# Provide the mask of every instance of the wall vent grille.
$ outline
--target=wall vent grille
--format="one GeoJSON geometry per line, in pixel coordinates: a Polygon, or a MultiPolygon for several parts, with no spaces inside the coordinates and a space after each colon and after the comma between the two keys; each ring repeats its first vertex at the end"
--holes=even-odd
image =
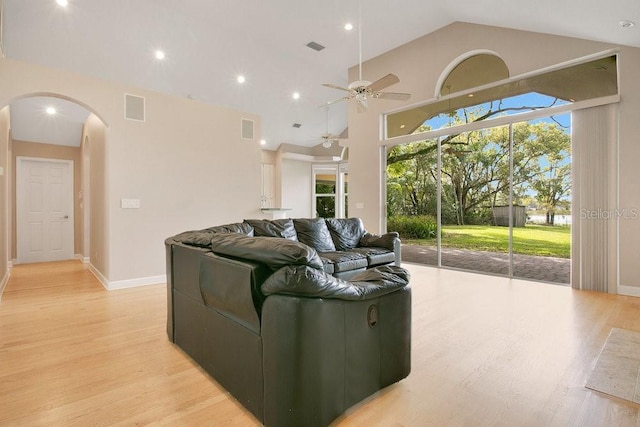
{"type": "Polygon", "coordinates": [[[129,94],[125,94],[125,119],[144,122],[145,120],[145,98],[138,96],[129,94]]]}
{"type": "Polygon", "coordinates": [[[244,139],[248,139],[253,140],[254,138],[254,121],[249,119],[246,119],[242,118],[241,121],[241,137],[244,139]]]}

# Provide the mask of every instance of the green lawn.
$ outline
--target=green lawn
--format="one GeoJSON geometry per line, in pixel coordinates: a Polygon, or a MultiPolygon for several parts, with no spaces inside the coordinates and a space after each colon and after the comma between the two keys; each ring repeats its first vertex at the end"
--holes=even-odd
{"type": "MultiPolygon", "coordinates": [[[[531,255],[570,258],[570,227],[562,226],[527,225],[513,229],[513,239],[514,253],[531,255]]],[[[443,227],[442,246],[455,248],[499,252],[508,252],[508,227],[488,226],[464,226],[448,225],[443,227]]],[[[408,240],[404,243],[415,244],[434,245],[435,238],[427,240],[408,240]]]]}

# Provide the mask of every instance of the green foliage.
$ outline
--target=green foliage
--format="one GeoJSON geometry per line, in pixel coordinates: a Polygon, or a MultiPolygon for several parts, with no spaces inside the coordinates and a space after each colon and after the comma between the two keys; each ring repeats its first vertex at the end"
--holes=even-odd
{"type": "Polygon", "coordinates": [[[388,218],[387,225],[387,230],[398,232],[401,238],[408,239],[431,239],[436,237],[437,233],[437,224],[436,219],[432,216],[425,215],[421,216],[397,216],[388,218]]]}
{"type": "MultiPolygon", "coordinates": [[[[510,143],[508,127],[502,126],[447,136],[441,142],[441,212],[442,224],[491,224],[491,207],[508,204],[509,200],[510,143]]],[[[553,213],[561,207],[567,208],[570,185],[570,136],[555,123],[531,123],[524,122],[513,125],[513,203],[521,204],[523,199],[534,195],[538,205],[547,211],[552,223],[553,213]]],[[[387,158],[387,217],[428,215],[436,217],[438,170],[436,141],[422,141],[395,146],[389,152],[387,158]]],[[[489,113],[466,110],[464,117],[457,117],[455,121],[459,123],[479,120],[489,113]]]]}
{"type": "Polygon", "coordinates": [[[324,218],[335,218],[335,197],[316,197],[316,216],[324,218]]]}

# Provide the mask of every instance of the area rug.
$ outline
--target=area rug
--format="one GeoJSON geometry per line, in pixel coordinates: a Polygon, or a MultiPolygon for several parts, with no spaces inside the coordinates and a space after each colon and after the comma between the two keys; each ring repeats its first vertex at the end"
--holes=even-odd
{"type": "Polygon", "coordinates": [[[639,381],[640,365],[640,333],[622,329],[612,328],[594,368],[585,386],[590,389],[640,404],[640,385],[639,381]]]}

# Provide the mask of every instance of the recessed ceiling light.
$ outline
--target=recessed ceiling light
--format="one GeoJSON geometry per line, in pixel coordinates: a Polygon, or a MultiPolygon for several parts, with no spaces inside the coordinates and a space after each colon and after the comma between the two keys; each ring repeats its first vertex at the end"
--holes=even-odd
{"type": "Polygon", "coordinates": [[[467,97],[471,98],[474,97],[474,94],[472,93],[467,95],[469,96],[467,97]]]}
{"type": "Polygon", "coordinates": [[[296,100],[300,98],[300,93],[298,92],[294,92],[292,96],[294,100],[296,100]]]}
{"type": "Polygon", "coordinates": [[[47,107],[46,109],[46,113],[50,115],[52,115],[56,114],[57,110],[53,107],[47,107]]]}
{"type": "Polygon", "coordinates": [[[261,145],[265,145],[266,144],[266,140],[262,139],[261,138],[260,143],[261,145]]]}
{"type": "Polygon", "coordinates": [[[68,4],[68,0],[56,0],[56,3],[61,6],[64,7],[66,7],[68,4]]]}
{"type": "Polygon", "coordinates": [[[155,55],[156,59],[161,60],[165,59],[166,55],[165,55],[164,51],[160,50],[156,50],[155,53],[155,55]]]}
{"type": "Polygon", "coordinates": [[[401,124],[400,127],[400,129],[404,129],[406,127],[405,124],[401,124]]]}
{"type": "Polygon", "coordinates": [[[353,28],[353,24],[349,23],[347,23],[344,25],[344,29],[348,31],[351,31],[353,28]]]}
{"type": "Polygon", "coordinates": [[[237,82],[241,84],[244,83],[245,83],[246,80],[244,76],[242,75],[238,75],[236,81],[237,79],[237,82]]]}
{"type": "Polygon", "coordinates": [[[633,21],[625,20],[621,20],[620,22],[619,20],[619,25],[623,28],[630,28],[636,25],[635,24],[633,21]]]}

